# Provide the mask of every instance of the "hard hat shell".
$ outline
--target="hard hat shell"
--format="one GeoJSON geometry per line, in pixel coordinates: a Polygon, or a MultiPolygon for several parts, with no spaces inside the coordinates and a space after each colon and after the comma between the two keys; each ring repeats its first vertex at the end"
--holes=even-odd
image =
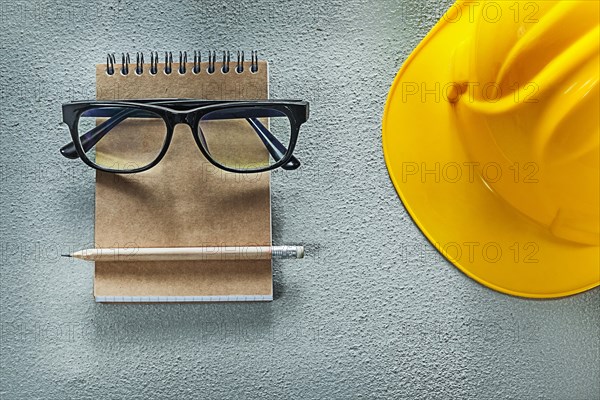
{"type": "Polygon", "coordinates": [[[390,176],[405,206],[421,230],[448,259],[466,274],[489,287],[510,294],[528,297],[557,297],[577,293],[597,286],[600,280],[599,121],[599,3],[595,1],[487,2],[459,1],[453,5],[403,65],[390,91],[383,118],[383,149],[390,176]]]}

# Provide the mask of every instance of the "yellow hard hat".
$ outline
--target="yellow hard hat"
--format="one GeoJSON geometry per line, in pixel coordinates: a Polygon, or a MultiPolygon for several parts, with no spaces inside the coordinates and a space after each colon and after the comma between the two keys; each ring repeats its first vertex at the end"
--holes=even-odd
{"type": "Polygon", "coordinates": [[[600,282],[600,176],[599,26],[600,3],[596,1],[529,1],[515,2],[457,1],[447,12],[407,60],[396,77],[387,101],[383,119],[383,150],[390,176],[405,206],[419,227],[440,252],[466,274],[484,285],[508,294],[527,297],[556,297],[570,295],[598,286],[600,282]]]}

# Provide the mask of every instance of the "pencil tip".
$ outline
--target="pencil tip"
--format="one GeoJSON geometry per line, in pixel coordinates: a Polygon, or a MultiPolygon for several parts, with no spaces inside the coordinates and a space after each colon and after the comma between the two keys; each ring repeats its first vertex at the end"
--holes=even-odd
{"type": "Polygon", "coordinates": [[[69,254],[63,254],[60,256],[65,257],[73,257],[69,254]]]}

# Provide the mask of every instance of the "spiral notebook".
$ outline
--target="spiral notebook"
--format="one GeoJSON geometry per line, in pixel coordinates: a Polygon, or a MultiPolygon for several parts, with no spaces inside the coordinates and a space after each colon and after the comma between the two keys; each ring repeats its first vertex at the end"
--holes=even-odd
{"type": "MultiPolygon", "coordinates": [[[[175,129],[172,142],[164,159],[154,168],[138,174],[111,174],[98,171],[96,177],[95,247],[175,247],[271,245],[270,173],[243,175],[228,173],[217,168],[204,159],[186,125],[180,124],[175,129]]],[[[270,260],[244,261],[95,262],[94,295],[97,302],[200,302],[223,301],[272,301],[272,268],[270,260]]],[[[242,53],[238,52],[235,61],[226,53],[217,61],[215,52],[209,53],[208,61],[202,62],[200,53],[195,52],[193,60],[187,63],[187,53],[180,53],[178,62],[174,62],[169,52],[161,63],[157,53],[151,53],[147,65],[142,54],[137,54],[135,62],[129,63],[129,55],[124,54],[119,65],[111,55],[105,63],[96,66],[97,99],[170,98],[227,99],[268,99],[268,65],[253,53],[250,61],[245,61],[242,53]]]]}

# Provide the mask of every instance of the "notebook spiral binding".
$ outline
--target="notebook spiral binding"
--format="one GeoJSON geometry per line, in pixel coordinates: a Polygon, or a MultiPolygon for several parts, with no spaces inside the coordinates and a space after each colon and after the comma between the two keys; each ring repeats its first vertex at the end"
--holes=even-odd
{"type": "MultiPolygon", "coordinates": [[[[216,72],[217,62],[217,51],[208,51],[208,66],[205,70],[209,74],[216,72]]],[[[152,75],[158,74],[159,54],[155,51],[150,51],[150,67],[148,72],[152,75]]],[[[129,75],[131,61],[129,53],[122,53],[120,71],[122,75],[129,75]]],[[[221,66],[220,68],[222,73],[230,73],[231,53],[228,51],[223,51],[221,66]]],[[[188,61],[187,51],[180,51],[177,70],[181,74],[185,74],[187,71],[186,65],[188,61]]],[[[106,73],[112,76],[115,72],[116,59],[114,53],[108,53],[106,61],[106,73]]],[[[141,52],[137,52],[134,73],[140,75],[144,73],[144,54],[141,52]]],[[[164,73],[168,74],[172,73],[173,67],[173,59],[172,52],[165,52],[164,59],[164,73]]],[[[201,72],[201,51],[194,51],[192,73],[197,74],[201,72]]],[[[240,73],[244,72],[244,51],[237,51],[237,59],[235,67],[235,72],[240,73]]],[[[251,58],[250,71],[255,74],[258,70],[258,52],[254,49],[251,53],[251,58]]]]}

